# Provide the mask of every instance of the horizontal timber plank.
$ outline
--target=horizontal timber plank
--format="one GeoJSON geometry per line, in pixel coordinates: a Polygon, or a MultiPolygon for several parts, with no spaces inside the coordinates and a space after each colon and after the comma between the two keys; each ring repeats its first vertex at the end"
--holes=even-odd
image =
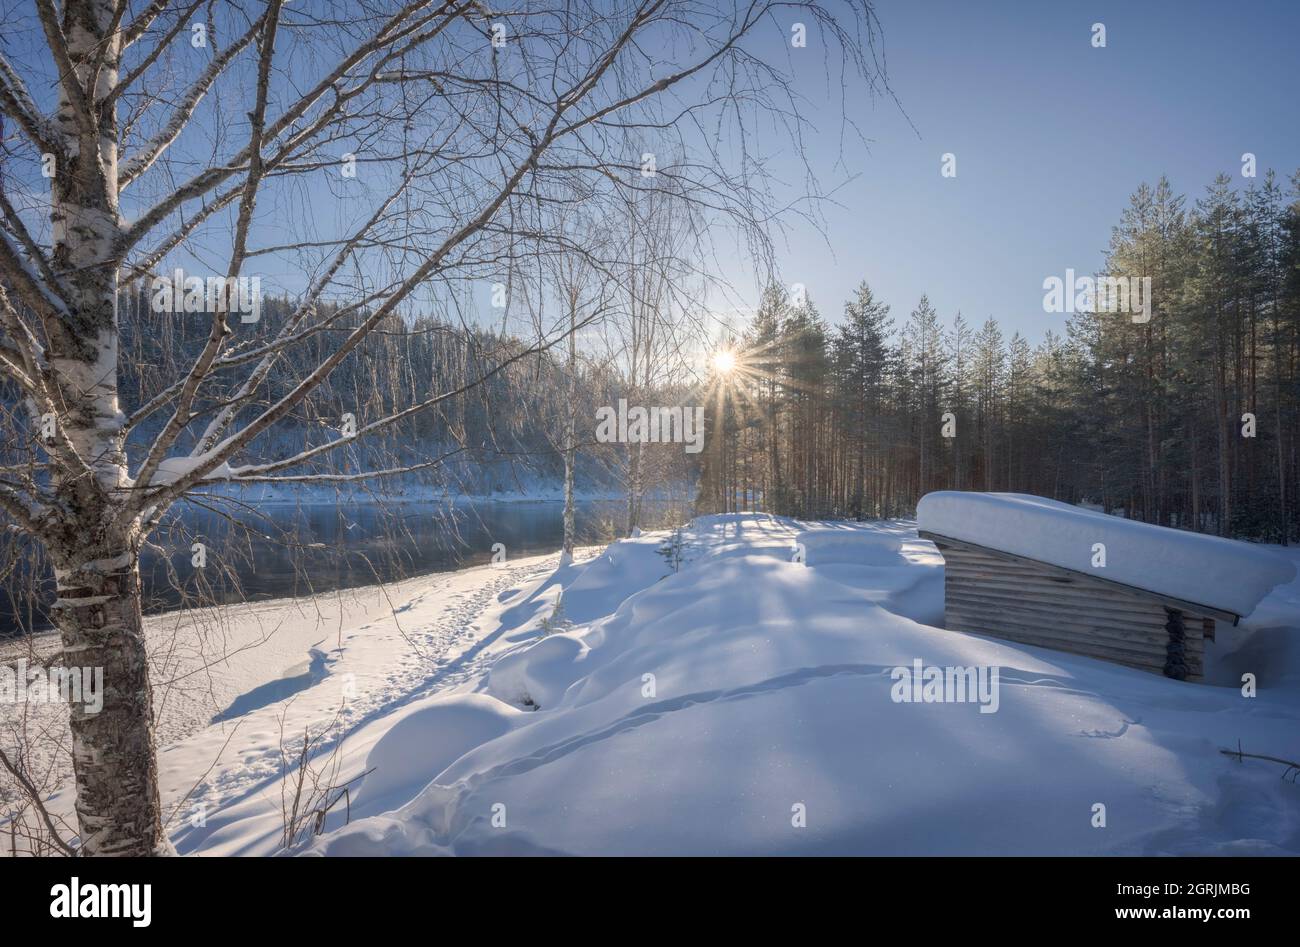
{"type": "Polygon", "coordinates": [[[1095,625],[1079,622],[1052,621],[1050,617],[1021,613],[1009,617],[1004,611],[991,609],[962,600],[953,600],[951,612],[971,616],[980,616],[990,622],[1013,624],[1068,636],[1093,639],[1154,649],[1163,652],[1167,644],[1168,634],[1164,628],[1134,628],[1126,629],[1113,626],[1095,625]]]}
{"type": "Polygon", "coordinates": [[[988,635],[1014,634],[1031,635],[1040,639],[1072,643],[1092,643],[1101,648],[1117,648],[1161,657],[1163,662],[1170,637],[1114,635],[1085,628],[1054,626],[1024,620],[1010,619],[983,611],[970,609],[955,604],[948,614],[948,627],[962,632],[968,628],[979,627],[988,635]]]}
{"type": "MultiPolygon", "coordinates": [[[[1070,603],[1044,596],[981,588],[975,588],[954,584],[945,584],[945,600],[959,600],[992,608],[1009,609],[1067,623],[1143,629],[1157,629],[1163,637],[1167,621],[1165,612],[1131,611],[1120,608],[1096,607],[1084,607],[1083,603],[1070,603]]],[[[1189,635],[1202,635],[1203,631],[1200,621],[1183,621],[1189,635]]]]}
{"type": "Polygon", "coordinates": [[[945,557],[945,563],[969,573],[982,576],[998,576],[1055,585],[1068,585],[1091,589],[1103,594],[1143,600],[1158,604],[1156,600],[1151,597],[1124,587],[1105,583],[1080,575],[1065,575],[1026,568],[1016,569],[1003,568],[997,562],[972,560],[955,556],[951,558],[945,557]]]}
{"type": "Polygon", "coordinates": [[[1002,592],[1021,592],[1043,596],[1060,597],[1064,600],[1087,601],[1136,613],[1145,613],[1164,616],[1166,607],[1153,601],[1110,594],[1098,594],[1079,585],[1065,585],[1000,578],[985,578],[968,574],[955,568],[946,578],[950,584],[968,588],[984,588],[1002,592]]]}
{"type": "Polygon", "coordinates": [[[977,628],[961,630],[969,634],[980,634],[1000,640],[1022,645],[1041,648],[1065,654],[1074,654],[1095,659],[1109,661],[1143,669],[1156,673],[1163,673],[1165,659],[1143,654],[1139,654],[1077,644],[1070,647],[1063,647],[1056,643],[1026,636],[999,635],[977,628]]]}
{"type": "Polygon", "coordinates": [[[939,547],[947,563],[951,551],[955,550],[959,559],[960,554],[975,555],[998,564],[1013,563],[1021,567],[1027,566],[1044,574],[1107,587],[1117,592],[1149,598],[1179,609],[1187,614],[1227,621],[1234,625],[1239,621],[1239,616],[1226,611],[1138,588],[1115,580],[1073,570],[1010,553],[920,530],[919,537],[932,541],[939,547]]]}
{"type": "MultiPolygon", "coordinates": [[[[1028,598],[1015,598],[957,587],[947,587],[945,591],[945,604],[960,604],[1002,617],[1013,618],[1019,617],[1042,624],[1117,632],[1129,631],[1138,636],[1153,636],[1163,641],[1167,638],[1167,619],[1165,615],[1068,609],[1062,607],[1059,602],[1028,598]]],[[[1205,633],[1200,623],[1184,621],[1185,634],[1189,638],[1201,639],[1205,633]]]]}
{"type": "Polygon", "coordinates": [[[962,631],[978,628],[982,633],[998,636],[1016,636],[1019,641],[1029,636],[1037,641],[1052,642],[1061,647],[1086,646],[1115,651],[1116,650],[1158,658],[1162,664],[1167,651],[1167,640],[1127,638],[1101,634],[1092,634],[1072,629],[1046,626],[1020,621],[1010,621],[998,616],[955,606],[949,614],[946,623],[950,629],[962,631]]]}
{"type": "MultiPolygon", "coordinates": [[[[966,581],[959,577],[952,577],[945,582],[945,596],[962,598],[996,607],[1018,610],[1048,611],[1065,620],[1085,619],[1091,622],[1164,628],[1169,617],[1163,607],[1134,606],[1123,602],[1100,601],[1076,594],[1065,594],[1033,587],[1014,587],[1006,584],[974,583],[966,581]]],[[[1189,634],[1203,635],[1205,631],[1204,620],[1199,617],[1183,614],[1183,620],[1189,634]]]]}
{"type": "Polygon", "coordinates": [[[1177,609],[1184,615],[1184,657],[1190,681],[1203,680],[1205,636],[1213,633],[1213,619],[1236,621],[1236,616],[1097,576],[922,532],[940,548],[945,560],[945,616],[948,629],[1107,661],[1162,675],[1168,652],[1168,609],[1177,609]]]}
{"type": "Polygon", "coordinates": [[[1048,606],[1022,602],[1018,603],[1005,602],[955,593],[946,597],[947,603],[955,606],[960,605],[999,617],[1019,618],[1027,622],[1075,630],[1079,632],[1095,631],[1100,634],[1116,634],[1139,638],[1147,638],[1164,642],[1167,638],[1167,631],[1164,622],[1127,620],[1120,616],[1088,615],[1072,615],[1048,606]]]}
{"type": "MultiPolygon", "coordinates": [[[[1135,611],[1146,611],[1162,614],[1167,606],[1148,597],[1115,591],[1108,588],[1088,585],[1083,582],[1058,581],[1042,576],[1011,576],[992,571],[977,570],[958,561],[946,564],[946,578],[977,586],[1031,595],[1050,595],[1054,598],[1090,603],[1102,607],[1119,607],[1135,611]]],[[[1180,609],[1189,619],[1204,620],[1205,615],[1180,609]]]]}
{"type": "MultiPolygon", "coordinates": [[[[1061,639],[1035,634],[1027,630],[1013,629],[993,629],[974,624],[958,626],[952,629],[964,633],[981,634],[996,639],[1104,660],[1162,675],[1167,657],[1165,653],[1136,652],[1103,644],[1093,644],[1077,639],[1061,639]]],[[[1199,680],[1203,674],[1203,659],[1189,649],[1185,657],[1189,680],[1199,680]]]]}

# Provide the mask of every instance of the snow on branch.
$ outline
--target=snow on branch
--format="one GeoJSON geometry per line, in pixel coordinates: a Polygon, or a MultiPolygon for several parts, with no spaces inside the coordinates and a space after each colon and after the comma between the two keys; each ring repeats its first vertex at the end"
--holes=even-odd
{"type": "Polygon", "coordinates": [[[0,188],[0,213],[3,213],[3,220],[6,226],[14,235],[25,250],[28,260],[35,264],[46,287],[57,292],[56,298],[66,307],[73,296],[65,283],[53,270],[45,253],[28,231],[16,209],[12,205],[4,191],[0,188]]]}
{"type": "MultiPolygon", "coordinates": [[[[23,299],[44,317],[54,319],[65,319],[70,313],[64,300],[56,296],[4,230],[0,228],[0,273],[7,277],[13,286],[21,291],[23,299]]],[[[6,210],[4,219],[10,220],[6,210]]]]}
{"type": "Polygon", "coordinates": [[[25,498],[14,488],[0,483],[0,509],[15,521],[32,533],[38,535],[42,534],[41,520],[46,508],[25,498]]]}
{"type": "Polygon", "coordinates": [[[61,153],[58,132],[33,101],[21,78],[4,55],[0,52],[0,108],[16,120],[32,142],[44,152],[61,153]]]}

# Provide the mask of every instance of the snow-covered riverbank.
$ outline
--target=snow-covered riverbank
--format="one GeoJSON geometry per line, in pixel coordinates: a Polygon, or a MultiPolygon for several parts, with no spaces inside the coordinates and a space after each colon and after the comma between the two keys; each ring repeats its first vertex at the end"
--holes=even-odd
{"type": "MultiPolygon", "coordinates": [[[[274,854],[300,780],[315,799],[292,850],[326,855],[537,853],[617,854],[1300,853],[1300,790],[1273,764],[1228,759],[1221,746],[1293,758],[1300,754],[1300,579],[1274,591],[1239,629],[1223,629],[1208,658],[1210,684],[1188,684],[1085,658],[942,630],[942,559],[908,524],[802,524],[758,513],[703,518],[684,531],[677,569],[661,532],[619,542],[587,560],[557,570],[554,556],[412,580],[334,614],[259,619],[287,631],[278,661],[298,657],[288,685],[232,668],[203,705],[230,718],[170,739],[159,760],[173,841],[183,854],[274,854]],[[899,702],[894,669],[925,666],[998,668],[997,704],[899,702]],[[1243,697],[1238,682],[1246,670],[1258,675],[1258,697],[1243,697]],[[297,767],[304,732],[314,741],[307,765],[297,767]],[[316,835],[312,807],[328,808],[316,835]]],[[[268,651],[248,651],[251,669],[268,651]]],[[[54,806],[70,813],[66,791],[54,806]]]]}
{"type": "MultiPolygon", "coordinates": [[[[185,793],[217,757],[201,758],[209,741],[222,744],[236,726],[243,732],[255,718],[275,717],[303,696],[338,698],[341,674],[337,659],[346,651],[352,660],[364,653],[382,673],[382,682],[359,694],[345,720],[368,702],[398,697],[402,686],[418,686],[420,673],[432,672],[463,643],[474,640],[477,621],[498,590],[558,563],[557,555],[522,558],[502,564],[420,576],[395,583],[342,590],[299,599],[282,599],[216,608],[170,612],[146,618],[145,629],[152,662],[156,731],[164,762],[183,756],[171,769],[177,773],[178,785],[164,784],[164,793],[185,793]],[[169,753],[191,740],[198,746],[169,753]]],[[[66,710],[61,704],[41,702],[22,705],[0,703],[0,738],[9,749],[23,732],[29,769],[53,787],[72,773],[67,751],[66,710]]],[[[48,660],[58,652],[57,634],[47,633],[25,640],[0,643],[0,663],[48,660]]],[[[314,708],[285,717],[294,734],[315,723],[320,715],[314,708]]],[[[5,775],[0,773],[0,803],[11,797],[5,775]]]]}

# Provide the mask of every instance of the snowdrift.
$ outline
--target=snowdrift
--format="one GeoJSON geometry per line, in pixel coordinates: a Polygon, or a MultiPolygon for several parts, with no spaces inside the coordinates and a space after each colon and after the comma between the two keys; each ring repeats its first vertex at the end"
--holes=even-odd
{"type": "MultiPolygon", "coordinates": [[[[817,524],[749,513],[700,518],[684,530],[682,556],[665,556],[666,533],[645,533],[558,569],[555,556],[414,579],[324,618],[296,602],[259,604],[253,625],[281,632],[256,649],[217,702],[230,717],[173,741],[160,754],[160,780],[174,845],[187,856],[285,854],[283,807],[295,797],[296,742],[308,729],[317,741],[308,768],[332,789],[322,835],[301,832],[286,852],[314,855],[626,854],[1300,854],[1300,793],[1271,763],[1229,760],[1223,746],[1294,759],[1300,752],[1300,579],[1274,588],[1239,628],[1223,628],[1207,654],[1207,685],[1196,687],[1092,659],[943,629],[943,560],[909,523],[817,524]],[[996,707],[968,702],[901,702],[894,675],[917,664],[938,670],[999,670],[996,707]],[[309,646],[325,654],[316,679],[283,700],[258,689],[307,655],[309,646]],[[1241,675],[1252,674],[1258,694],[1244,696],[1241,675]],[[269,678],[251,674],[270,654],[269,678]]],[[[59,817],[72,818],[71,786],[48,803],[59,817]]],[[[214,711],[198,705],[185,718],[207,722],[214,711]]],[[[1290,563],[1300,562],[1300,550],[1273,550],[1290,563]]]]}
{"type": "MultiPolygon", "coordinates": [[[[392,809],[334,829],[309,847],[315,855],[541,854],[1015,854],[1300,853],[1300,794],[1272,768],[1229,761],[1217,749],[1236,744],[1294,754],[1300,703],[1294,691],[1263,677],[1259,697],[1247,701],[1235,688],[1195,688],[1110,664],[932,628],[910,616],[941,613],[942,560],[904,524],[806,528],[765,515],[737,514],[698,519],[687,532],[687,555],[678,572],[659,551],[663,533],[615,543],[602,556],[519,589],[504,602],[505,635],[518,643],[497,658],[466,713],[480,742],[470,747],[430,729],[456,723],[449,717],[406,723],[372,745],[368,764],[378,767],[361,785],[383,778],[380,797],[392,801],[415,782],[414,760],[429,766],[426,784],[392,809]],[[968,703],[899,703],[891,695],[891,672],[919,660],[929,667],[999,667],[1001,696],[994,714],[968,703]],[[547,635],[540,624],[561,583],[569,630],[547,635]],[[1106,826],[1094,826],[1097,804],[1105,805],[1106,826]],[[386,760],[400,772],[380,778],[386,760]]],[[[1297,594],[1282,609],[1296,618],[1297,594]]]]}

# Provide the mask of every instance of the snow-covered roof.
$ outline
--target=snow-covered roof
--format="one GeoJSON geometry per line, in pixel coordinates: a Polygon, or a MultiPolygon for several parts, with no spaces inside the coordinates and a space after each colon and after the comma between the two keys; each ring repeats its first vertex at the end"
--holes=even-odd
{"type": "Polygon", "coordinates": [[[1140,589],[1246,617],[1273,587],[1292,581],[1297,571],[1289,561],[1261,546],[1147,524],[1080,508],[1034,495],[941,491],[925,495],[918,504],[918,525],[921,530],[1126,584],[1140,589]],[[1094,545],[1105,544],[1105,566],[1094,566],[1094,545]]]}

